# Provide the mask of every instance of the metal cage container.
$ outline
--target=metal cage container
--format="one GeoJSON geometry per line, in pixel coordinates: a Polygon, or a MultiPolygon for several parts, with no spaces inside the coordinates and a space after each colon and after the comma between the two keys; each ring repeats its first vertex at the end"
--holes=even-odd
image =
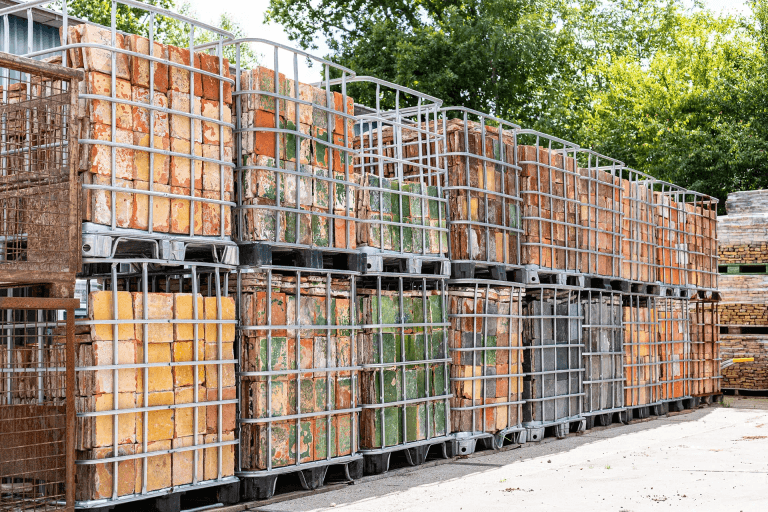
{"type": "MultiPolygon", "coordinates": [[[[353,147],[355,113],[353,99],[347,92],[348,81],[356,75],[351,70],[286,46],[260,39],[241,39],[233,42],[237,52],[237,89],[235,93],[238,185],[237,240],[241,244],[262,246],[265,253],[250,257],[248,264],[272,264],[270,252],[289,252],[296,249],[309,249],[353,254],[357,247],[356,222],[356,195],[360,179],[359,170],[352,166],[357,151],[353,147]],[[301,83],[299,60],[308,60],[322,68],[326,79],[318,84],[301,83]],[[243,69],[240,56],[245,47],[269,57],[269,67],[259,66],[253,69],[243,69]],[[333,81],[331,75],[341,75],[333,81]]],[[[251,246],[248,251],[259,251],[251,246]]]]}
{"type": "Polygon", "coordinates": [[[668,297],[656,297],[658,346],[659,351],[661,399],[667,401],[674,401],[691,396],[693,375],[692,371],[691,330],[689,314],[689,302],[688,298],[668,297]]]}
{"type": "Polygon", "coordinates": [[[523,363],[524,380],[523,385],[523,426],[528,429],[527,441],[541,441],[547,427],[554,427],[557,437],[565,437],[572,429],[583,430],[585,426],[583,415],[584,389],[584,371],[583,362],[584,343],[582,336],[584,316],[578,288],[569,286],[544,285],[534,288],[526,288],[526,301],[523,308],[523,343],[525,347],[523,363]]]}
{"type": "Polygon", "coordinates": [[[453,278],[471,278],[487,277],[503,280],[514,277],[506,274],[521,268],[520,249],[522,204],[519,185],[519,167],[516,163],[516,130],[519,126],[494,117],[461,107],[448,107],[440,110],[442,124],[440,128],[446,142],[441,147],[440,157],[445,168],[447,180],[444,190],[448,199],[450,236],[449,241],[453,278]]]}
{"type": "Polygon", "coordinates": [[[523,386],[522,307],[524,291],[519,287],[501,285],[495,280],[450,280],[446,298],[450,325],[448,339],[451,355],[451,388],[453,395],[451,402],[451,422],[455,440],[451,444],[453,454],[465,454],[473,452],[479,440],[495,449],[502,447],[505,441],[525,442],[525,431],[522,427],[523,386]]]}
{"type": "Polygon", "coordinates": [[[577,215],[580,228],[577,230],[579,269],[582,274],[613,278],[620,278],[622,267],[622,220],[623,222],[621,171],[625,167],[623,163],[590,150],[581,150],[577,153],[581,158],[583,164],[579,166],[578,197],[580,205],[577,215]]]}
{"type": "MultiPolygon", "coordinates": [[[[523,203],[522,225],[523,231],[521,262],[529,269],[544,273],[580,272],[578,235],[581,228],[579,224],[579,185],[581,177],[578,170],[577,156],[579,149],[575,144],[533,130],[518,130],[517,135],[517,163],[520,168],[520,193],[523,203]]],[[[525,283],[534,284],[541,281],[532,273],[525,283]]]]}
{"type": "MultiPolygon", "coordinates": [[[[76,122],[78,85],[84,74],[55,64],[4,54],[0,57],[0,98],[2,106],[2,122],[0,126],[0,172],[3,176],[0,191],[0,282],[20,284],[37,283],[54,283],[65,288],[54,293],[60,296],[71,296],[71,287],[80,264],[80,224],[78,216],[78,176],[73,157],[77,153],[76,122]]],[[[8,48],[7,26],[4,48],[8,48]]]]}
{"type": "Polygon", "coordinates": [[[37,298],[39,290],[20,288],[3,289],[0,298],[0,487],[0,507],[4,510],[62,510],[73,511],[75,502],[74,453],[72,440],[75,432],[74,365],[74,319],[75,299],[37,298]]]}
{"type": "Polygon", "coordinates": [[[347,81],[358,91],[354,146],[358,151],[354,167],[361,179],[357,202],[358,214],[357,225],[358,247],[367,254],[367,269],[372,272],[380,272],[387,268],[401,269],[410,273],[432,273],[446,276],[450,274],[448,252],[447,201],[441,189],[446,182],[446,170],[440,165],[439,152],[445,138],[440,128],[439,115],[441,100],[408,88],[371,77],[356,77],[347,81]]]}
{"type": "Polygon", "coordinates": [[[721,371],[719,313],[719,303],[699,300],[691,300],[689,304],[691,335],[692,396],[701,396],[721,393],[721,386],[722,378],[721,371]]]}
{"type": "Polygon", "coordinates": [[[688,260],[688,269],[687,284],[704,298],[711,298],[713,293],[717,293],[719,269],[718,262],[717,213],[718,199],[704,194],[688,190],[686,194],[686,225],[688,260]]]}
{"type": "Polygon", "coordinates": [[[241,323],[240,330],[240,410],[239,423],[241,439],[238,476],[243,479],[244,497],[264,499],[274,494],[278,476],[291,472],[298,473],[303,486],[310,490],[322,485],[329,465],[342,465],[348,480],[362,477],[362,463],[358,440],[359,417],[357,336],[356,293],[357,273],[270,266],[258,268],[242,268],[238,271],[237,290],[241,323]]]}
{"type": "Polygon", "coordinates": [[[227,294],[229,275],[233,267],[206,264],[164,268],[161,263],[144,260],[114,260],[99,265],[87,260],[82,301],[86,304],[86,317],[76,322],[77,342],[76,394],[77,416],[76,455],[77,507],[88,508],[156,498],[177,509],[182,492],[213,486],[221,503],[236,501],[238,481],[234,474],[235,468],[237,395],[234,347],[236,322],[234,298],[227,294]]]}
{"type": "Polygon", "coordinates": [[[364,276],[357,290],[357,309],[361,330],[358,336],[359,363],[361,367],[360,384],[361,417],[360,434],[361,451],[365,457],[365,469],[367,473],[380,473],[388,469],[391,452],[404,450],[412,465],[423,463],[431,446],[441,445],[445,456],[445,441],[449,440],[451,424],[450,413],[449,365],[451,361],[447,353],[447,330],[449,326],[445,306],[445,280],[434,276],[406,274],[377,274],[364,276]]]}
{"type": "Polygon", "coordinates": [[[623,190],[622,199],[622,265],[621,278],[634,283],[656,283],[656,237],[655,233],[656,225],[656,211],[653,205],[653,178],[645,174],[630,168],[625,168],[622,172],[623,177],[621,182],[623,190]]]}
{"type": "Polygon", "coordinates": [[[639,293],[624,294],[622,307],[623,313],[624,345],[624,372],[625,376],[624,391],[624,405],[628,408],[642,407],[659,404],[662,400],[658,332],[658,322],[656,304],[657,297],[651,294],[639,293]]]}
{"type": "Polygon", "coordinates": [[[679,186],[656,180],[653,187],[653,202],[655,213],[654,217],[656,222],[655,231],[656,260],[657,270],[657,280],[663,287],[684,288],[687,284],[689,255],[687,246],[685,195],[687,191],[679,186]]]}
{"type": "Polygon", "coordinates": [[[582,292],[581,301],[584,317],[582,328],[582,338],[584,345],[583,357],[585,370],[584,383],[584,396],[583,415],[588,416],[595,416],[599,422],[609,424],[613,414],[624,410],[624,356],[622,318],[622,297],[620,293],[609,290],[589,289],[582,292]]]}
{"type": "Polygon", "coordinates": [[[29,21],[27,57],[42,58],[85,71],[85,79],[80,83],[78,107],[72,112],[82,119],[79,129],[79,152],[70,151],[68,160],[82,173],[82,255],[88,258],[137,257],[184,261],[190,251],[208,255],[208,262],[236,262],[236,249],[231,241],[231,210],[234,204],[232,94],[234,84],[227,59],[223,58],[223,41],[235,38],[231,33],[158,7],[134,0],[117,0],[111,3],[109,28],[87,22],[71,25],[65,1],[58,8],[63,22],[60,31],[61,45],[32,52],[33,7],[47,3],[37,0],[1,10],[3,16],[23,12],[29,21]],[[128,7],[144,12],[148,37],[122,33],[117,29],[118,9],[128,7]],[[190,43],[184,48],[159,42],[156,31],[166,17],[181,22],[190,43]],[[216,42],[201,47],[199,36],[205,33],[216,42]]]}

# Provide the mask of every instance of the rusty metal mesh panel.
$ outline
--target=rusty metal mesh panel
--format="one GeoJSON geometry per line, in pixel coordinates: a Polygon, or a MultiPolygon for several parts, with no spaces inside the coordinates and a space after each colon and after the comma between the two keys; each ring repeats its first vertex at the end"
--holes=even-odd
{"type": "Polygon", "coordinates": [[[74,272],[72,253],[77,250],[77,237],[68,236],[76,219],[72,209],[71,179],[69,161],[68,126],[71,102],[68,81],[48,77],[44,74],[16,73],[9,67],[0,67],[2,77],[0,112],[0,270],[31,270],[45,272],[74,272]]]}
{"type": "Polygon", "coordinates": [[[67,496],[66,482],[71,480],[71,474],[67,469],[72,463],[72,457],[67,458],[67,439],[68,415],[67,392],[67,331],[64,311],[54,308],[25,306],[22,302],[30,299],[0,299],[0,350],[0,510],[66,510],[67,496]],[[12,306],[18,309],[3,309],[12,306]]]}

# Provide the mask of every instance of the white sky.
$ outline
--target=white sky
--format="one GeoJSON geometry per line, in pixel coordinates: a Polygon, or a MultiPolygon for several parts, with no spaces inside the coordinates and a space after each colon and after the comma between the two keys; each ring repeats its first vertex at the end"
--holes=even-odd
{"type": "MultiPolygon", "coordinates": [[[[248,37],[258,37],[293,46],[280,25],[264,23],[264,13],[268,6],[270,0],[189,0],[196,18],[204,22],[215,22],[222,12],[232,13],[234,19],[238,21],[248,37]]],[[[731,13],[745,13],[747,9],[745,0],[705,0],[705,4],[715,11],[731,13]]],[[[302,58],[299,62],[299,76],[301,81],[311,82],[320,80],[320,71],[318,65],[308,68],[302,58]]],[[[328,53],[327,47],[320,41],[316,41],[320,47],[312,53],[320,58],[328,53]]],[[[288,62],[281,56],[280,64],[281,72],[293,73],[292,68],[288,69],[283,68],[282,62],[288,62]]],[[[272,68],[273,55],[265,56],[264,62],[272,68]]],[[[262,47],[259,52],[264,55],[268,49],[262,47]]]]}

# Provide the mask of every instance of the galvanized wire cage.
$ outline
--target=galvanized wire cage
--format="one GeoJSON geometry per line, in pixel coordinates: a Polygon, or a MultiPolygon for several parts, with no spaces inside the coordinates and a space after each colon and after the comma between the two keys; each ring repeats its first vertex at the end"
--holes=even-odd
{"type": "Polygon", "coordinates": [[[698,291],[707,292],[716,292],[718,288],[718,277],[719,273],[718,260],[717,225],[717,213],[718,199],[704,194],[688,190],[686,194],[686,225],[688,260],[688,269],[687,284],[698,291]]]}
{"type": "Polygon", "coordinates": [[[660,368],[660,384],[662,400],[675,400],[691,396],[691,384],[693,376],[691,360],[691,331],[689,313],[689,302],[687,298],[669,297],[659,297],[655,298],[657,310],[657,327],[660,368]]]}
{"type": "Polygon", "coordinates": [[[582,338],[584,345],[583,355],[585,372],[584,381],[584,415],[593,415],[610,414],[621,411],[624,406],[624,369],[623,362],[624,356],[622,318],[622,297],[620,293],[608,290],[599,290],[589,289],[582,292],[581,300],[584,316],[584,322],[582,326],[582,338]]]}
{"type": "Polygon", "coordinates": [[[578,223],[580,228],[577,232],[579,267],[581,273],[605,277],[620,278],[622,263],[622,198],[621,171],[625,167],[623,163],[590,150],[579,150],[584,166],[579,168],[578,197],[580,204],[578,215],[578,223]]]}
{"type": "Polygon", "coordinates": [[[204,487],[234,484],[237,396],[234,349],[235,333],[235,300],[227,295],[230,267],[212,266],[163,267],[146,261],[116,260],[105,266],[90,266],[85,285],[86,318],[77,321],[77,435],[75,441],[77,460],[77,506],[86,508],[163,496],[204,487]]]}
{"type": "Polygon", "coordinates": [[[70,299],[34,298],[25,289],[6,289],[0,299],[0,505],[3,510],[74,510],[75,489],[73,444],[75,412],[74,395],[74,301],[70,299]]]}
{"type": "Polygon", "coordinates": [[[263,243],[280,248],[313,248],[348,252],[357,249],[355,193],[360,180],[359,170],[352,168],[353,155],[354,115],[353,98],[348,95],[347,82],[355,75],[351,70],[286,46],[260,39],[239,39],[227,44],[235,45],[237,53],[235,106],[236,121],[239,231],[236,238],[242,243],[263,243]],[[241,50],[245,47],[269,57],[269,67],[260,66],[250,70],[244,69],[240,61],[241,50]],[[301,83],[299,61],[322,67],[326,79],[319,84],[301,83]],[[340,79],[330,80],[332,75],[341,75],[340,79]]]}
{"type": "Polygon", "coordinates": [[[719,313],[719,303],[698,300],[694,300],[689,302],[689,313],[691,333],[691,359],[693,379],[691,392],[693,396],[716,394],[721,392],[722,375],[720,370],[721,364],[720,350],[719,313]]]}
{"type": "Polygon", "coordinates": [[[499,448],[510,434],[523,431],[522,424],[523,385],[522,308],[524,293],[523,288],[500,285],[497,281],[473,280],[450,280],[446,299],[450,324],[448,339],[451,352],[451,385],[453,396],[451,403],[451,425],[460,448],[454,453],[462,453],[462,448],[471,449],[465,444],[472,439],[490,438],[494,447],[499,448]]]}
{"type": "Polygon", "coordinates": [[[579,189],[580,177],[577,159],[578,145],[532,130],[518,130],[517,135],[517,163],[520,167],[520,193],[523,203],[523,236],[521,262],[543,271],[580,272],[578,234],[580,229],[579,220],[579,189]]]}
{"type": "MultiPolygon", "coordinates": [[[[79,254],[78,184],[76,169],[70,156],[77,152],[76,127],[76,92],[82,73],[53,64],[2,54],[0,58],[0,80],[2,121],[0,129],[0,282],[20,284],[46,282],[72,283],[80,261],[79,254]]],[[[8,48],[7,34],[3,47],[8,48]]]]}
{"type": "Polygon", "coordinates": [[[623,176],[622,183],[623,190],[622,199],[622,268],[621,277],[632,282],[653,283],[657,280],[656,275],[656,223],[652,192],[653,178],[645,174],[630,168],[625,168],[622,172],[623,176]]]}
{"type": "MultiPolygon", "coordinates": [[[[330,464],[344,464],[363,458],[358,452],[359,403],[358,390],[359,371],[357,345],[356,285],[358,277],[354,272],[331,271],[269,266],[239,270],[237,285],[240,316],[240,369],[238,373],[241,383],[239,424],[241,440],[238,476],[242,478],[270,476],[309,469],[321,469],[320,484],[330,464]]],[[[266,496],[249,496],[264,498],[274,493],[274,482],[266,496]]]]}
{"type": "Polygon", "coordinates": [[[440,156],[446,171],[447,183],[444,190],[449,200],[450,252],[454,278],[473,278],[484,276],[504,280],[506,271],[521,268],[520,247],[522,202],[519,185],[519,167],[516,163],[516,130],[518,125],[462,107],[448,107],[440,110],[442,121],[441,132],[446,137],[440,156]]]}
{"type": "MultiPolygon", "coordinates": [[[[227,245],[231,232],[231,209],[234,205],[232,94],[234,80],[230,77],[229,62],[223,56],[223,41],[235,37],[228,32],[158,7],[134,0],[116,0],[110,4],[110,27],[87,23],[70,24],[66,1],[57,7],[42,1],[32,1],[0,11],[5,17],[7,34],[7,16],[16,13],[28,18],[28,57],[45,58],[85,71],[85,79],[80,85],[78,115],[82,120],[79,130],[79,152],[71,152],[70,159],[83,174],[83,256],[109,258],[121,253],[121,244],[145,242],[159,252],[157,241],[171,238],[200,241],[206,239],[213,248],[227,245]],[[60,45],[33,52],[33,7],[44,5],[56,8],[61,19],[60,45]],[[124,34],[117,30],[118,8],[127,7],[145,12],[148,37],[124,34]],[[185,48],[162,43],[158,28],[168,18],[178,21],[185,30],[190,44],[185,48]],[[204,34],[216,42],[202,47],[199,42],[204,34]]],[[[127,255],[136,254],[133,246],[127,255]]]]}
{"type": "Polygon", "coordinates": [[[357,290],[357,309],[361,330],[358,340],[359,359],[361,370],[360,380],[361,426],[360,435],[361,451],[365,454],[379,454],[422,445],[432,445],[448,440],[451,426],[450,412],[449,365],[451,361],[447,353],[447,330],[449,326],[445,306],[445,280],[433,276],[404,274],[366,275],[357,290]]]}
{"type": "Polygon", "coordinates": [[[373,90],[373,99],[363,104],[356,105],[355,147],[358,151],[354,167],[361,179],[358,197],[358,244],[368,255],[368,269],[373,272],[381,271],[386,261],[392,258],[413,273],[421,273],[423,264],[431,266],[437,274],[448,275],[448,248],[447,201],[442,192],[442,188],[446,182],[446,169],[442,167],[438,154],[446,138],[440,129],[439,116],[441,100],[408,88],[371,77],[356,77],[348,81],[358,87],[366,86],[373,90]]]}
{"type": "Polygon", "coordinates": [[[688,267],[688,250],[686,234],[686,217],[685,198],[686,190],[678,186],[657,180],[655,180],[653,187],[653,201],[656,225],[655,234],[657,274],[657,279],[661,284],[676,287],[681,287],[687,285],[688,267]]]}
{"type": "MultiPolygon", "coordinates": [[[[584,341],[582,337],[584,316],[578,287],[543,285],[536,288],[526,288],[526,302],[523,308],[523,342],[525,347],[523,365],[524,380],[523,385],[523,426],[530,429],[539,429],[556,425],[558,438],[568,433],[571,422],[577,421],[583,417],[584,388],[584,341]]],[[[540,440],[534,438],[535,434],[530,434],[528,440],[540,440]]]]}
{"type": "Polygon", "coordinates": [[[653,405],[659,403],[662,399],[658,332],[658,323],[656,305],[656,297],[650,294],[630,293],[623,296],[624,361],[624,373],[625,377],[624,392],[624,405],[629,407],[653,405]]]}

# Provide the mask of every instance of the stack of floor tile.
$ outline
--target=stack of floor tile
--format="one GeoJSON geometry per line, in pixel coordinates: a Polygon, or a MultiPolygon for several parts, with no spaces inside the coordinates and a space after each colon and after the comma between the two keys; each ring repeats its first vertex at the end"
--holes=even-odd
{"type": "Polygon", "coordinates": [[[77,361],[76,410],[79,414],[76,433],[76,457],[80,462],[118,456],[146,455],[117,462],[77,464],[77,500],[93,500],[123,496],[142,492],[143,472],[146,464],[146,490],[151,491],[218,478],[219,455],[224,476],[234,474],[234,446],[207,447],[152,456],[153,452],[233,440],[236,423],[235,404],[211,405],[205,403],[236,398],[235,370],[233,361],[234,323],[219,324],[216,319],[235,320],[234,301],[228,297],[220,297],[220,313],[216,298],[197,296],[197,308],[200,320],[197,324],[184,321],[193,319],[193,296],[189,294],[147,293],[148,319],[169,321],[143,324],[143,293],[117,292],[117,341],[113,324],[97,322],[113,319],[113,293],[108,291],[90,293],[88,319],[97,323],[78,327],[76,351],[77,361]],[[121,409],[144,408],[153,408],[145,412],[120,413],[121,409]],[[126,366],[118,370],[98,368],[114,364],[126,366]],[[114,445],[113,427],[117,416],[117,446],[114,445]],[[113,473],[117,470],[117,490],[113,490],[113,473]],[[116,342],[118,360],[114,360],[116,342]],[[218,333],[221,324],[221,339],[218,333]]]}
{"type": "Polygon", "coordinates": [[[522,394],[521,289],[510,286],[457,286],[449,287],[447,298],[451,326],[448,331],[449,346],[452,352],[451,385],[453,396],[451,400],[451,423],[453,432],[483,432],[494,433],[519,426],[522,420],[521,414],[522,394]]]}
{"type": "Polygon", "coordinates": [[[336,277],[288,273],[284,275],[258,271],[241,273],[241,315],[242,335],[241,418],[245,421],[241,426],[241,467],[245,472],[279,468],[303,463],[327,460],[353,454],[357,451],[357,383],[358,373],[353,352],[355,329],[351,320],[354,279],[340,275],[336,277]],[[350,326],[346,328],[331,328],[331,326],[350,326]],[[300,414],[300,419],[288,418],[300,414]]]}
{"type": "Polygon", "coordinates": [[[349,150],[353,134],[353,98],[301,83],[296,91],[295,81],[280,73],[276,82],[274,70],[259,67],[241,72],[240,87],[244,93],[240,95],[241,120],[239,132],[243,150],[241,166],[242,192],[241,206],[242,224],[241,242],[257,241],[331,248],[355,249],[355,196],[360,177],[353,172],[349,150]],[[297,100],[277,99],[275,95],[286,96],[297,100]]]}
{"type": "MultiPolygon", "coordinates": [[[[69,51],[69,65],[86,71],[81,93],[104,98],[81,98],[79,109],[83,119],[79,138],[91,141],[80,145],[79,168],[84,174],[83,220],[111,227],[114,214],[116,227],[183,235],[229,236],[231,232],[231,204],[234,187],[233,176],[232,85],[222,80],[229,77],[229,62],[225,58],[221,67],[218,57],[200,52],[190,59],[190,50],[154,42],[152,55],[163,60],[152,64],[146,59],[115,52],[115,66],[113,70],[111,51],[87,45],[111,45],[111,31],[91,25],[69,26],[69,41],[86,45],[69,51]],[[177,65],[191,66],[214,76],[194,73],[194,80],[190,80],[190,71],[177,65]],[[145,103],[170,112],[131,105],[125,102],[145,103]],[[157,152],[153,154],[141,148],[149,148],[150,142],[157,152]],[[195,119],[189,116],[202,116],[205,120],[195,119]]],[[[116,35],[116,48],[149,55],[149,40],[143,37],[116,35]]]]}
{"type": "Polygon", "coordinates": [[[518,192],[518,173],[514,166],[515,148],[512,129],[503,128],[503,142],[498,128],[477,122],[452,119],[445,124],[445,163],[447,171],[447,187],[449,199],[451,259],[516,266],[520,265],[519,253],[520,211],[521,203],[518,192]]]}
{"type": "Polygon", "coordinates": [[[445,319],[443,299],[439,289],[419,290],[379,291],[375,288],[359,288],[357,292],[359,321],[363,328],[357,339],[358,359],[363,369],[360,376],[361,402],[363,406],[360,428],[361,448],[365,450],[378,449],[415,442],[448,434],[450,426],[449,411],[446,396],[450,393],[448,384],[449,374],[445,356],[446,331],[443,326],[445,319]]]}

